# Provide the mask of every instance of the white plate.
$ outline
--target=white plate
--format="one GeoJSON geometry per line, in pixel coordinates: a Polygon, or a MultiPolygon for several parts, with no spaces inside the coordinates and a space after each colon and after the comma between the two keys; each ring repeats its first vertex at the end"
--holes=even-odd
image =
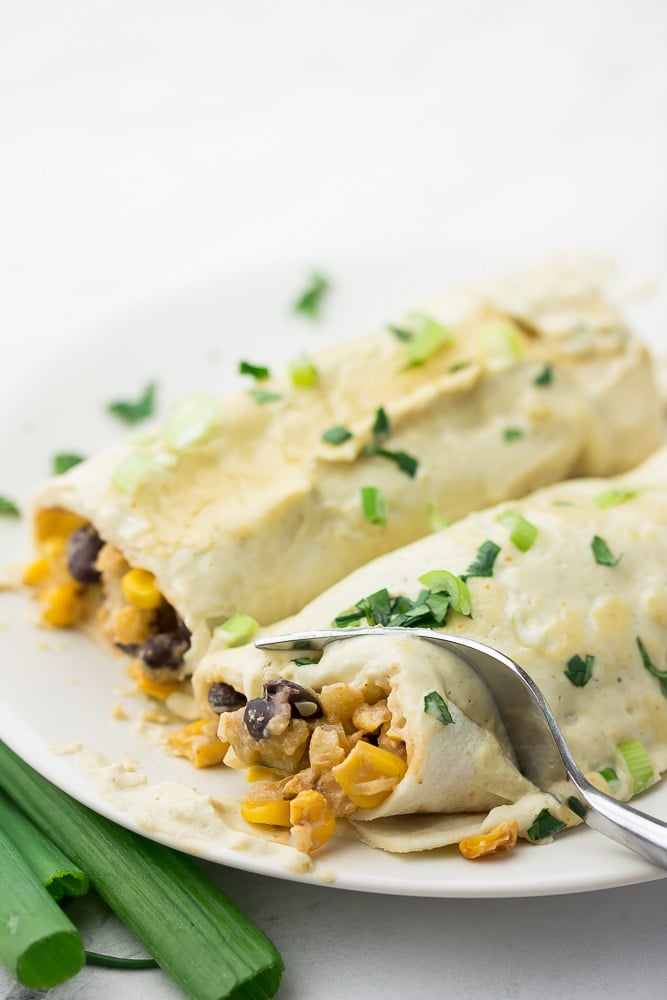
{"type": "MultiPolygon", "coordinates": [[[[35,484],[48,475],[51,457],[62,450],[91,454],[116,440],[123,430],[105,411],[104,404],[114,398],[135,396],[150,378],[158,382],[161,415],[173,401],[195,390],[221,392],[238,385],[237,360],[279,363],[330,341],[369,330],[401,317],[403,312],[454,281],[508,265],[506,255],[446,254],[318,262],[336,283],[319,324],[294,316],[288,307],[307,275],[307,267],[284,266],[226,279],[131,310],[70,342],[36,366],[33,375],[0,406],[0,493],[11,494],[25,506],[35,484]]],[[[42,774],[81,801],[123,825],[141,832],[131,818],[103,799],[75,756],[57,755],[52,747],[74,741],[113,760],[134,756],[151,782],[169,779],[196,786],[200,791],[223,797],[239,776],[221,769],[194,772],[187,762],[164,756],[126,722],[111,718],[111,707],[127,684],[122,663],[77,634],[40,631],[34,624],[34,607],[24,594],[7,593],[0,599],[0,736],[42,774]]],[[[655,879],[662,874],[638,857],[589,830],[577,829],[540,848],[523,844],[508,857],[478,864],[463,861],[455,849],[401,857],[377,852],[351,841],[336,840],[309,875],[293,875],[273,859],[252,857],[214,845],[193,852],[212,861],[266,874],[359,890],[425,896],[476,897],[541,895],[610,887],[655,879]]],[[[631,308],[638,331],[657,347],[667,312],[661,295],[631,308]]],[[[24,558],[29,549],[27,521],[15,524],[0,522],[1,561],[24,558]]],[[[642,796],[641,807],[667,820],[667,785],[642,796]]],[[[169,843],[158,831],[150,836],[169,843]]]]}

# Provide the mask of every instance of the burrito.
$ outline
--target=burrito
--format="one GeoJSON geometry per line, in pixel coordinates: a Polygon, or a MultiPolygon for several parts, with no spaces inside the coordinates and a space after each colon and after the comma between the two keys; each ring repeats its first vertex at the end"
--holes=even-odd
{"type": "Polygon", "coordinates": [[[367,561],[427,534],[438,523],[573,475],[608,475],[632,467],[660,445],[660,407],[648,354],[594,287],[554,275],[525,280],[523,299],[514,290],[507,300],[511,311],[494,303],[508,296],[500,291],[437,304],[380,333],[332,347],[276,378],[259,366],[244,366],[259,379],[250,390],[220,400],[200,395],[181,401],[159,429],[134,437],[48,481],[35,497],[36,560],[25,573],[37,592],[45,622],[55,627],[87,626],[131,659],[137,677],[150,693],[163,697],[199,660],[216,632],[232,644],[246,640],[255,626],[283,618],[367,561]]]}
{"type": "MultiPolygon", "coordinates": [[[[512,845],[518,836],[537,841],[579,821],[576,798],[568,802],[567,788],[536,789],[521,773],[487,688],[461,659],[403,630],[420,626],[487,643],[515,660],[532,676],[553,710],[577,762],[593,783],[624,801],[656,781],[667,766],[667,530],[667,448],[629,474],[611,479],[585,478],[545,488],[521,500],[471,514],[434,535],[370,562],[317,598],[295,616],[271,626],[271,635],[338,627],[342,637],[322,652],[211,648],[194,673],[194,687],[210,736],[215,717],[223,762],[262,779],[247,795],[242,811],[250,823],[290,827],[295,845],[312,852],[327,841],[338,823],[347,824],[367,844],[399,853],[457,843],[472,856],[512,845]],[[376,626],[379,635],[345,638],[346,626],[376,626]]],[[[174,744],[189,756],[195,733],[175,733],[174,744]]]]}

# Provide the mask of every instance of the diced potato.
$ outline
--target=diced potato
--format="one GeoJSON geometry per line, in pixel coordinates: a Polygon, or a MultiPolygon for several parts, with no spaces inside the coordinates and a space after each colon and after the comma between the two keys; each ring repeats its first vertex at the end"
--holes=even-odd
{"type": "Polygon", "coordinates": [[[518,824],[516,819],[502,822],[486,833],[466,838],[459,843],[459,850],[466,859],[474,859],[499,853],[512,849],[516,845],[518,834],[518,824]]]}
{"type": "Polygon", "coordinates": [[[214,720],[200,719],[170,734],[169,743],[180,755],[185,757],[197,768],[209,767],[221,763],[228,748],[227,744],[222,743],[217,737],[217,724],[214,720]]]}
{"type": "Polygon", "coordinates": [[[309,752],[311,767],[320,773],[329,770],[343,761],[345,757],[345,751],[342,745],[336,727],[324,725],[315,728],[312,734],[309,747],[309,752]]]}
{"type": "Polygon", "coordinates": [[[374,808],[380,805],[391,793],[396,785],[403,777],[407,769],[405,761],[395,754],[360,739],[355,745],[345,761],[332,769],[333,775],[349,799],[360,808],[374,808]]]}
{"type": "Polygon", "coordinates": [[[325,797],[318,791],[312,789],[300,792],[289,804],[289,811],[291,826],[291,842],[298,850],[311,854],[329,840],[335,831],[336,821],[333,810],[325,797]]]}
{"type": "Polygon", "coordinates": [[[337,683],[329,685],[325,685],[320,692],[320,699],[324,714],[328,718],[340,719],[344,721],[351,720],[354,711],[363,704],[364,698],[361,691],[343,683],[337,683]]]}

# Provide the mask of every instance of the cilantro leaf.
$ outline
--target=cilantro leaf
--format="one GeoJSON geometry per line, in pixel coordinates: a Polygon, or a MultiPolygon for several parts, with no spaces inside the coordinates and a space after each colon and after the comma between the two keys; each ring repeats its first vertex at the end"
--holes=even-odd
{"type": "Polygon", "coordinates": [[[330,289],[330,283],[326,277],[320,272],[313,272],[305,289],[295,302],[293,307],[294,311],[315,320],[320,316],[322,306],[325,295],[330,289]]]}
{"type": "Polygon", "coordinates": [[[334,445],[340,445],[353,437],[352,433],[348,428],[343,425],[335,425],[323,432],[320,438],[327,443],[334,445]]]}
{"type": "Polygon", "coordinates": [[[83,456],[73,453],[60,453],[53,456],[52,468],[54,475],[60,475],[67,471],[71,468],[83,462],[84,460],[83,456]]]}
{"type": "Polygon", "coordinates": [[[652,661],[641,638],[637,635],[636,643],[640,653],[644,667],[648,670],[650,674],[658,679],[660,683],[661,690],[664,696],[667,697],[667,670],[660,670],[652,661]]]}
{"type": "Polygon", "coordinates": [[[487,540],[480,545],[473,563],[467,569],[464,574],[460,574],[460,578],[465,581],[470,577],[491,577],[493,574],[494,563],[500,551],[500,546],[491,540],[487,540]]]}
{"type": "Polygon", "coordinates": [[[247,374],[259,381],[266,379],[270,377],[270,370],[268,367],[260,365],[256,365],[242,359],[239,363],[239,374],[247,374]]]}
{"type": "Polygon", "coordinates": [[[595,560],[598,565],[613,567],[619,563],[621,556],[615,557],[612,553],[608,545],[604,539],[599,536],[595,535],[591,542],[591,547],[595,560]]]}
{"type": "Polygon", "coordinates": [[[453,724],[454,720],[445,701],[437,691],[432,691],[424,696],[424,712],[434,717],[444,725],[453,724]]]}
{"type": "Polygon", "coordinates": [[[566,828],[566,824],[552,815],[546,807],[538,814],[533,823],[527,830],[527,835],[530,840],[537,841],[550,837],[566,828]]]}
{"type": "Polygon", "coordinates": [[[585,660],[576,654],[567,661],[567,666],[564,672],[573,685],[577,687],[584,687],[590,680],[592,676],[592,670],[595,659],[593,655],[587,654],[585,660]]]}
{"type": "Polygon", "coordinates": [[[154,414],[155,408],[156,383],[152,382],[147,384],[139,398],[135,401],[118,400],[108,404],[107,411],[126,424],[133,425],[146,419],[154,414]]]}
{"type": "Polygon", "coordinates": [[[553,366],[551,363],[547,362],[540,373],[534,378],[534,384],[538,386],[547,386],[552,384],[553,380],[553,366]]]}
{"type": "Polygon", "coordinates": [[[6,517],[19,518],[21,515],[19,507],[17,506],[15,502],[4,496],[0,496],[0,517],[6,517]]]}
{"type": "Polygon", "coordinates": [[[371,456],[375,456],[384,458],[395,463],[400,471],[404,472],[409,478],[414,478],[417,472],[419,461],[415,457],[404,451],[393,451],[383,448],[369,445],[364,448],[364,454],[371,456]]]}

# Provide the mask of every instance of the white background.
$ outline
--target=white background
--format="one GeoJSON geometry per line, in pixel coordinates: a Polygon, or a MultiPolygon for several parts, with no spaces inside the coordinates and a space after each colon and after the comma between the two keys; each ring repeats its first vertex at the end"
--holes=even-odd
{"type": "MultiPolygon", "coordinates": [[[[663,0],[401,2],[161,2],[4,0],[0,6],[0,393],[50,345],[127,305],[211,278],[280,259],[315,264],[331,255],[458,245],[585,247],[647,257],[667,271],[667,3],[663,0]]],[[[224,871],[219,881],[274,939],[287,961],[281,1000],[361,995],[367,1000],[439,996],[501,998],[663,996],[667,969],[664,944],[665,883],[549,899],[504,901],[418,900],[357,895],[224,871]]],[[[167,998],[179,995],[159,974],[89,973],[51,993],[54,998],[167,998]]],[[[119,945],[117,926],[92,912],[86,919],[96,947],[119,945]]],[[[25,996],[0,975],[0,995],[25,996]]]]}

